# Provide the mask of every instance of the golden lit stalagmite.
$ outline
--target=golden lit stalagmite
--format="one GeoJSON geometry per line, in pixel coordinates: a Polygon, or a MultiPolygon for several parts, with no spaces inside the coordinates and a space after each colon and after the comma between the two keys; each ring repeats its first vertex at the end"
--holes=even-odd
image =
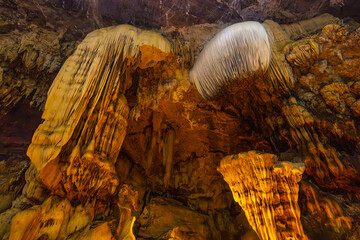
{"type": "MultiPolygon", "coordinates": [[[[252,157],[241,156],[231,162],[230,166],[223,171],[224,175],[233,176],[230,186],[245,210],[236,209],[234,214],[231,193],[222,177],[216,170],[220,159],[226,154],[256,149],[268,152],[273,148],[284,161],[283,155],[292,155],[295,149],[301,153],[295,157],[306,160],[306,174],[312,176],[319,184],[348,186],[349,166],[338,164],[347,156],[333,154],[331,140],[327,145],[322,131],[328,134],[330,140],[331,130],[319,130],[320,120],[303,101],[301,92],[289,97],[302,84],[311,85],[312,78],[296,79],[298,73],[305,74],[311,64],[315,62],[314,69],[324,69],[317,64],[317,59],[322,53],[316,50],[320,43],[313,39],[298,40],[313,25],[294,25],[294,29],[272,23],[272,36],[264,23],[270,42],[272,59],[269,68],[269,80],[246,78],[266,90],[272,87],[280,94],[264,95],[247,88],[250,84],[241,86],[250,97],[248,102],[237,94],[237,102],[231,101],[232,107],[223,109],[212,101],[206,103],[187,81],[187,64],[182,72],[178,69],[179,59],[164,50],[170,46],[165,39],[163,50],[150,46],[159,44],[138,45],[140,36],[163,39],[158,35],[126,26],[118,27],[123,32],[117,40],[110,40],[116,28],[99,31],[84,43],[66,65],[60,74],[50,93],[53,98],[48,102],[44,122],[35,135],[29,154],[34,164],[30,168],[41,173],[23,190],[28,198],[35,196],[38,205],[20,213],[13,220],[11,239],[24,239],[25,235],[34,239],[134,239],[133,228],[138,238],[161,239],[237,239],[243,230],[241,220],[245,219],[243,213],[247,212],[249,221],[263,239],[286,238],[305,239],[299,219],[297,200],[298,183],[303,170],[293,163],[283,162],[274,164],[275,155],[246,153],[252,157]],[[251,121],[242,121],[242,113],[247,111],[252,113],[246,120],[257,120],[268,117],[267,122],[260,120],[260,130],[268,130],[272,124],[273,144],[268,143],[268,134],[256,134],[251,121]],[[123,94],[130,84],[132,75],[137,84],[126,93],[128,104],[123,94]],[[127,119],[128,105],[133,108],[134,119],[127,119]],[[116,173],[113,167],[119,148],[123,148],[118,159],[116,173]],[[278,112],[267,105],[257,104],[262,102],[278,105],[278,112]],[[279,145],[278,135],[289,141],[290,150],[283,141],[279,145]],[[313,158],[299,156],[311,150],[313,158]],[[121,146],[126,124],[128,124],[126,138],[121,146]],[[319,165],[313,164],[312,160],[329,163],[319,165]],[[328,166],[331,174],[321,174],[328,171],[322,166],[328,166]],[[167,55],[174,61],[162,61],[167,55]],[[117,50],[110,45],[119,45],[122,50],[117,50]],[[44,182],[46,186],[37,187],[38,182],[44,182]],[[238,185],[240,189],[236,195],[234,191],[238,185]],[[334,175],[337,181],[329,181],[334,175]],[[289,50],[284,57],[284,48],[289,50]],[[245,110],[236,115],[238,109],[245,110]],[[49,108],[56,109],[52,114],[49,108]],[[135,215],[138,220],[134,225],[135,215]],[[252,102],[251,107],[245,103],[252,102]],[[164,196],[180,200],[168,199],[164,196]]],[[[300,200],[306,208],[308,218],[315,218],[321,213],[321,220],[302,223],[308,237],[314,240],[308,229],[313,232],[313,224],[327,224],[333,228],[354,229],[356,218],[339,201],[338,196],[330,198],[326,195],[316,195],[319,189],[301,187],[305,195],[300,200]]],[[[326,104],[333,108],[341,114],[345,105],[353,112],[356,107],[339,83],[330,81],[327,85],[310,86],[318,89],[326,104]],[[333,101],[337,96],[341,101],[333,101]]],[[[356,81],[348,86],[350,92],[360,92],[356,81]]],[[[333,123],[333,130],[343,130],[333,123]]]]}
{"type": "Polygon", "coordinates": [[[280,162],[276,162],[277,158],[272,154],[263,154],[253,151],[225,157],[221,162],[218,171],[224,176],[224,180],[228,183],[233,194],[234,200],[239,203],[245,213],[250,224],[257,233],[260,239],[267,239],[271,240],[282,239],[307,239],[302,227],[300,220],[300,210],[297,202],[299,187],[297,183],[301,180],[301,177],[304,170],[304,164],[300,163],[280,162]]]}
{"type": "MultiPolygon", "coordinates": [[[[224,106],[232,105],[241,112],[240,117],[248,114],[250,122],[255,123],[259,122],[258,126],[264,132],[269,132],[269,137],[272,141],[276,139],[272,144],[276,152],[284,151],[277,148],[279,142],[286,141],[288,152],[280,155],[292,154],[305,163],[306,167],[306,174],[313,177],[320,186],[335,189],[344,189],[355,199],[359,199],[357,183],[359,178],[356,168],[358,157],[357,150],[352,149],[346,153],[341,151],[348,146],[358,146],[358,126],[356,126],[356,117],[358,117],[359,95],[357,91],[359,71],[358,49],[359,43],[358,30],[350,34],[346,29],[338,24],[344,25],[340,20],[328,14],[324,14],[315,18],[288,25],[280,25],[272,21],[267,20],[261,25],[266,29],[269,45],[255,45],[259,51],[266,49],[270,46],[271,61],[267,72],[257,78],[251,78],[240,68],[234,70],[233,66],[224,64],[223,59],[240,59],[241,64],[248,56],[238,57],[236,51],[230,52],[216,52],[206,45],[198,59],[210,69],[213,62],[221,61],[220,65],[225,67],[214,76],[200,75],[195,67],[196,63],[190,75],[193,82],[200,81],[195,86],[203,97],[203,86],[213,88],[212,92],[217,93],[222,89],[233,94],[223,94],[216,99],[220,102],[225,102],[224,106]],[[264,89],[263,94],[256,90],[257,85],[264,89]],[[207,63],[200,58],[206,59],[214,61],[207,63]],[[234,73],[230,78],[226,72],[234,73]],[[231,85],[224,88],[230,81],[231,85]]],[[[277,234],[283,234],[281,238],[285,238],[284,231],[276,230],[284,228],[281,224],[275,225],[270,221],[257,221],[249,219],[253,227],[258,229],[259,236],[264,239],[270,238],[275,239],[277,234]]],[[[305,238],[299,219],[301,213],[297,210],[295,215],[294,221],[287,219],[292,225],[290,235],[296,235],[298,239],[305,238]]],[[[298,209],[297,204],[298,181],[294,174],[290,189],[294,189],[296,199],[291,201],[294,206],[290,209],[298,209]]],[[[268,217],[279,220],[285,214],[281,211],[272,211],[268,217]]],[[[249,189],[240,187],[239,194],[244,194],[249,189]]],[[[263,42],[263,36],[257,35],[255,39],[259,42],[263,42]]],[[[248,211],[257,211],[256,203],[248,211]]],[[[218,34],[226,34],[231,39],[234,35],[222,32],[218,34]]],[[[223,41],[223,47],[227,47],[232,45],[223,41]]],[[[257,194],[256,201],[261,201],[261,196],[257,194]]],[[[283,182],[277,186],[289,184],[283,182]]],[[[249,33],[249,40],[254,38],[249,33]]],[[[247,172],[256,171],[250,168],[247,172]]],[[[227,181],[232,188],[233,183],[227,181]]],[[[343,224],[349,228],[350,224],[343,224]]],[[[250,69],[252,64],[247,64],[250,69]]],[[[263,69],[258,69],[260,74],[263,69]]],[[[236,178],[234,173],[234,182],[236,178]]]]}
{"type": "MultiPolygon", "coordinates": [[[[102,239],[110,239],[112,235],[108,223],[104,222],[95,228],[84,228],[92,221],[95,215],[103,212],[106,208],[106,203],[100,202],[106,200],[116,192],[119,182],[114,165],[124,139],[129,111],[124,93],[132,85],[132,75],[137,67],[145,68],[150,64],[160,60],[170,52],[170,43],[159,34],[148,31],[144,31],[128,25],[121,25],[97,30],[89,34],[64,64],[50,88],[43,116],[44,121],[35,132],[27,153],[38,172],[40,181],[50,190],[51,194],[61,196],[63,200],[52,196],[41,205],[32,208],[19,213],[14,219],[10,234],[10,239],[23,239],[24,235],[34,240],[44,236],[50,239],[62,239],[70,234],[77,239],[88,238],[99,239],[95,236],[102,236],[102,239]],[[67,199],[82,202],[79,206],[92,204],[86,211],[76,212],[67,199]],[[73,229],[72,217],[84,224],[73,229]],[[53,211],[57,219],[45,213],[53,211]],[[162,53],[156,56],[156,52],[162,53]]],[[[126,204],[119,204],[121,214],[116,235],[120,235],[127,239],[131,238],[131,230],[134,220],[126,204]],[[129,234],[122,232],[123,228],[129,229],[129,234]]]]}

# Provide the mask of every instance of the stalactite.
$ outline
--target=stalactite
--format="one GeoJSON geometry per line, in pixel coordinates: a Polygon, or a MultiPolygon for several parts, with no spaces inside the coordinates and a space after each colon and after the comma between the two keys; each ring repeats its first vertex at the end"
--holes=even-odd
{"type": "MultiPolygon", "coordinates": [[[[358,231],[356,220],[354,219],[345,212],[343,206],[349,206],[346,204],[338,204],[344,201],[340,196],[335,196],[324,192],[320,189],[310,182],[306,181],[302,181],[300,184],[300,190],[304,196],[302,200],[303,204],[302,209],[304,221],[304,228],[306,223],[310,228],[332,228],[334,232],[339,234],[344,233],[350,231],[358,231]]],[[[354,214],[351,210],[350,212],[354,214]]]]}
{"type": "Polygon", "coordinates": [[[301,177],[304,170],[304,164],[300,163],[280,162],[276,162],[277,158],[272,154],[263,154],[252,151],[225,157],[221,162],[218,171],[224,176],[224,180],[228,183],[233,194],[234,200],[239,203],[245,213],[250,224],[257,233],[260,239],[269,239],[273,240],[282,239],[307,239],[302,227],[300,220],[300,210],[297,202],[299,187],[297,183],[301,180],[301,177]]]}
{"type": "Polygon", "coordinates": [[[285,58],[284,54],[282,54],[283,49],[290,41],[291,43],[290,37],[280,26],[280,25],[270,20],[267,20],[262,24],[266,30],[268,35],[271,48],[271,60],[268,74],[263,79],[278,92],[288,94],[294,85],[294,79],[293,74],[285,58]]]}
{"type": "Polygon", "coordinates": [[[268,81],[269,85],[282,92],[288,95],[290,91],[294,86],[295,81],[294,74],[291,68],[295,65],[299,66],[303,69],[312,65],[319,54],[319,47],[317,43],[312,40],[304,39],[305,44],[296,41],[295,46],[301,47],[291,56],[285,54],[291,49],[291,43],[296,39],[308,37],[317,32],[321,31],[324,26],[328,24],[340,22],[339,19],[328,14],[324,14],[314,18],[287,25],[280,25],[272,20],[267,20],[262,24],[268,33],[271,50],[271,60],[268,75],[266,79],[268,81]]]}
{"type": "Polygon", "coordinates": [[[257,22],[245,22],[232,25],[226,28],[219,33],[210,41],[206,44],[199,56],[190,72],[190,79],[204,98],[210,98],[216,95],[222,86],[230,83],[235,80],[239,80],[253,78],[260,75],[268,69],[270,62],[270,46],[268,36],[263,26],[257,22]]]}
{"type": "Polygon", "coordinates": [[[174,144],[175,136],[175,131],[171,128],[169,129],[168,129],[165,135],[164,145],[163,148],[163,164],[165,168],[164,179],[163,178],[164,184],[164,186],[167,187],[169,186],[169,182],[171,177],[171,173],[173,161],[174,144]]]}
{"type": "Polygon", "coordinates": [[[190,79],[203,97],[208,99],[213,97],[220,91],[223,86],[231,83],[236,84],[241,86],[243,80],[248,79],[257,79],[254,77],[263,77],[268,80],[269,84],[276,89],[288,94],[290,90],[294,87],[294,76],[287,62],[283,53],[283,48],[289,43],[302,37],[307,37],[316,32],[321,30],[326,24],[339,22],[340,20],[326,13],[315,18],[288,25],[280,25],[272,21],[268,20],[261,24],[257,22],[245,22],[232,25],[224,29],[220,32],[210,41],[206,44],[196,60],[193,67],[190,71],[190,79]]]}
{"type": "Polygon", "coordinates": [[[153,148],[155,144],[155,139],[153,136],[153,130],[151,126],[149,126],[145,128],[145,139],[146,145],[145,158],[146,166],[145,171],[146,171],[149,176],[150,174],[153,158],[153,148]]]}
{"type": "MultiPolygon", "coordinates": [[[[303,107],[298,104],[295,98],[290,98],[288,104],[284,105],[282,110],[286,120],[289,125],[289,131],[290,135],[289,144],[292,144],[305,154],[306,173],[314,177],[317,182],[322,186],[325,186],[329,188],[343,188],[347,190],[351,190],[351,182],[358,178],[356,169],[350,164],[349,160],[340,157],[340,153],[333,147],[321,142],[319,135],[315,131],[315,116],[313,115],[303,107]]],[[[358,191],[355,187],[354,191],[358,191]]]]}
{"type": "MultiPolygon", "coordinates": [[[[91,32],[78,47],[74,53],[64,64],[50,88],[43,116],[44,121],[35,132],[27,153],[39,174],[39,178],[52,194],[78,201],[85,204],[96,199],[93,208],[99,211],[105,211],[106,207],[102,202],[113,196],[117,189],[119,181],[114,165],[119,153],[125,135],[129,110],[124,93],[130,87],[132,80],[131,76],[135,71],[137,67],[145,68],[163,59],[171,50],[170,43],[159,34],[148,31],[144,31],[128,25],[121,25],[116,27],[110,27],[91,32]]],[[[21,212],[15,217],[10,234],[10,239],[22,239],[27,235],[31,239],[37,239],[43,234],[48,234],[50,239],[55,239],[59,236],[67,237],[70,233],[62,230],[68,220],[69,216],[64,216],[59,220],[66,222],[57,224],[53,227],[48,227],[56,220],[51,220],[51,224],[38,222],[38,218],[47,217],[44,211],[56,211],[60,208],[53,204],[52,196],[42,206],[35,206],[33,210],[21,212]],[[16,230],[18,225],[22,225],[23,232],[16,230]],[[23,217],[29,214],[33,216],[23,217]]],[[[90,237],[95,237],[102,233],[110,239],[112,235],[109,226],[106,222],[93,229],[88,228],[73,235],[74,239],[80,239],[90,237]]],[[[72,208],[68,200],[64,200],[68,209],[64,211],[69,213],[72,208]]],[[[127,213],[124,222],[132,216],[127,213]]]]}
{"type": "Polygon", "coordinates": [[[78,47],[76,51],[64,64],[50,89],[43,116],[44,121],[35,132],[32,142],[28,150],[28,155],[40,173],[40,177],[46,186],[61,194],[62,189],[60,182],[64,184],[65,191],[72,194],[67,197],[81,199],[87,196],[96,195],[105,197],[114,193],[118,182],[113,166],[120,150],[125,134],[127,116],[129,111],[126,100],[123,94],[131,83],[131,74],[140,63],[144,68],[152,60],[146,54],[146,49],[139,49],[145,45],[168,53],[171,49],[169,42],[156,33],[140,30],[127,25],[102,29],[90,33],[78,47]],[[63,167],[67,167],[66,174],[61,174],[63,167]],[[108,176],[101,179],[100,176],[108,176]]]}
{"type": "Polygon", "coordinates": [[[326,25],[331,24],[340,23],[341,21],[340,19],[329,14],[322,14],[318,16],[310,19],[304,20],[290,24],[282,24],[281,26],[284,31],[289,35],[292,40],[298,40],[301,38],[307,37],[314,34],[319,31],[323,29],[326,25]]]}
{"type": "MultiPolygon", "coordinates": [[[[240,85],[224,102],[204,101],[191,87],[187,71],[201,45],[192,46],[188,40],[172,47],[169,42],[158,34],[127,26],[113,27],[99,30],[89,35],[65,64],[50,90],[43,123],[36,132],[28,153],[33,163],[29,171],[34,176],[28,179],[22,197],[39,204],[20,213],[14,219],[10,235],[10,239],[135,239],[136,234],[139,238],[170,239],[230,239],[236,235],[245,238],[242,226],[237,221],[245,221],[244,212],[261,239],[307,239],[302,228],[298,203],[298,184],[304,170],[305,162],[307,178],[302,186],[302,201],[308,223],[324,224],[336,232],[357,230],[357,205],[352,202],[358,195],[358,147],[350,150],[353,143],[358,144],[356,118],[360,108],[358,76],[358,39],[338,25],[327,25],[319,35],[297,40],[320,30],[328,20],[338,21],[334,18],[321,17],[316,20],[287,26],[268,21],[260,25],[261,33],[254,31],[255,39],[265,40],[265,54],[252,59],[248,51],[209,51],[210,58],[220,56],[231,59],[230,65],[217,68],[204,67],[200,60],[197,72],[206,84],[197,86],[201,94],[210,97],[228,82],[240,85]],[[254,149],[272,149],[291,162],[276,162],[276,155],[251,152],[225,157],[218,168],[226,182],[216,170],[220,160],[226,154],[254,149]],[[326,112],[317,112],[320,108],[310,108],[307,99],[323,106],[326,112]],[[234,198],[244,210],[234,209],[228,182],[234,198]],[[250,71],[254,59],[266,61],[250,71]],[[129,133],[119,158],[117,158],[127,129],[129,133]],[[129,109],[127,100],[132,109],[134,119],[128,119],[129,109]],[[314,184],[306,185],[309,178],[323,189],[317,189],[314,184]],[[329,187],[334,192],[347,192],[336,195],[325,192],[329,187]],[[132,232],[136,215],[138,231],[132,232]],[[328,57],[321,52],[335,50],[328,57]],[[126,92],[134,80],[138,84],[126,92]],[[166,199],[162,194],[182,200],[166,199]],[[331,72],[332,77],[320,78],[331,72]],[[251,75],[262,74],[255,79],[251,75]],[[171,49],[179,56],[169,53],[171,49]]],[[[9,219],[29,204],[18,200],[17,208],[10,208],[11,214],[0,216],[9,219]]],[[[29,52],[25,65],[30,66],[33,53],[29,52]]],[[[237,39],[246,42],[247,33],[237,39]]],[[[348,234],[356,239],[359,234],[348,234]]],[[[198,36],[199,42],[207,37],[198,36]]],[[[0,235],[7,230],[0,229],[0,235]]]]}

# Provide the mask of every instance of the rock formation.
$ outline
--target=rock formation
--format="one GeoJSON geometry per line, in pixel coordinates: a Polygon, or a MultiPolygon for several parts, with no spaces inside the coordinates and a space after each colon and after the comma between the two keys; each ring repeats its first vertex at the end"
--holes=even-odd
{"type": "Polygon", "coordinates": [[[198,1],[184,1],[190,4],[188,15],[172,14],[188,7],[177,2],[170,6],[165,2],[152,8],[154,1],[148,1],[140,18],[137,7],[112,16],[108,15],[120,7],[132,6],[139,1],[105,1],[102,5],[97,1],[4,1],[0,3],[1,29],[0,54],[0,183],[0,239],[305,239],[360,239],[359,170],[359,105],[360,25],[352,19],[342,19],[326,14],[304,20],[330,7],[345,9],[349,1],[339,5],[334,1],[299,1],[306,6],[316,6],[313,10],[304,12],[285,0],[281,6],[275,1],[268,1],[268,9],[258,1],[206,1],[217,6],[212,17],[199,11],[198,1]],[[264,20],[269,16],[283,22],[267,20],[262,23],[269,39],[271,62],[261,75],[232,79],[232,83],[221,87],[217,96],[206,101],[189,80],[189,72],[199,58],[204,45],[223,29],[240,20],[264,20]],[[160,28],[151,31],[118,23],[130,23],[160,28]],[[151,11],[164,13],[156,21],[150,15],[151,11]],[[225,9],[232,9],[230,14],[222,15],[225,9]],[[94,30],[99,26],[119,25],[94,30]],[[196,22],[206,24],[190,26],[196,22]]]}
{"type": "MultiPolygon", "coordinates": [[[[304,214],[304,222],[309,225],[312,226],[322,225],[322,227],[330,229],[334,229],[334,233],[343,233],[349,231],[359,231],[353,226],[357,226],[353,219],[344,211],[342,206],[343,202],[334,199],[337,199],[330,194],[325,193],[312,184],[305,181],[301,183],[301,191],[305,197],[303,203],[304,203],[303,210],[306,214],[304,214]]],[[[319,237],[319,231],[315,230],[309,237],[314,238],[314,239],[319,237]]],[[[331,238],[335,238],[333,231],[328,230],[325,236],[331,238]]],[[[356,238],[356,234],[352,234],[355,236],[348,238],[351,239],[356,238]]],[[[354,213],[352,210],[350,215],[354,213]]]]}
{"type": "Polygon", "coordinates": [[[269,38],[265,29],[259,22],[244,22],[231,25],[220,32],[204,46],[204,48],[199,55],[190,72],[190,79],[203,97],[208,98],[214,97],[223,86],[231,83],[236,77],[240,84],[248,78],[253,78],[260,75],[268,70],[271,56],[269,38]]]}
{"type": "Polygon", "coordinates": [[[225,157],[220,164],[219,170],[224,177],[224,179],[229,185],[235,200],[243,209],[250,224],[255,230],[261,239],[307,239],[304,233],[300,219],[300,210],[297,203],[299,187],[298,185],[305,167],[303,163],[277,162],[276,156],[272,154],[263,154],[252,151],[225,157]]]}
{"type": "MultiPolygon", "coordinates": [[[[105,207],[104,201],[115,194],[119,182],[114,166],[125,135],[129,110],[124,95],[125,91],[129,86],[130,77],[137,65],[145,69],[147,64],[165,57],[170,50],[169,42],[156,33],[140,30],[127,25],[117,26],[95,31],[88,35],[64,64],[49,91],[44,113],[42,117],[44,121],[35,132],[27,153],[36,168],[40,182],[48,188],[51,193],[73,201],[88,202],[94,202],[93,210],[105,207]],[[150,57],[145,51],[152,51],[150,57]]],[[[42,206],[18,214],[14,219],[10,233],[10,239],[35,238],[46,237],[51,239],[62,238],[71,235],[73,231],[63,233],[62,227],[66,227],[67,221],[72,221],[68,215],[72,206],[68,200],[54,203],[51,196],[42,206]],[[60,217],[59,223],[45,213],[53,210],[67,213],[60,217]],[[45,229],[50,224],[59,226],[49,232],[45,229]],[[25,227],[20,230],[17,225],[29,226],[29,230],[25,227]],[[43,214],[45,219],[40,221],[43,214]],[[33,228],[34,224],[40,224],[33,228]]],[[[89,216],[80,216],[92,220],[96,211],[89,216]]],[[[85,227],[87,223],[78,227],[79,230],[85,227]]]]}

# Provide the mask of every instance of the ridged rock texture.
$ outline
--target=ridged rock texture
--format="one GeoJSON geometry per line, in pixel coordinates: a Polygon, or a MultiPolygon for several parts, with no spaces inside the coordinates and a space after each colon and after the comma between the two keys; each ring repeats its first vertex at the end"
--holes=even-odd
{"type": "Polygon", "coordinates": [[[327,14],[304,20],[326,10],[330,4],[335,8],[345,9],[349,0],[337,5],[338,1],[295,1],[307,11],[298,10],[291,2],[259,1],[207,1],[200,4],[196,1],[164,1],[153,8],[155,1],[132,1],[92,1],[4,1],[0,3],[1,16],[0,67],[0,239],[287,239],[360,239],[360,203],[360,163],[359,113],[360,89],[360,24],[349,18],[343,20],[327,14]],[[271,53],[269,69],[260,76],[238,79],[220,89],[216,98],[205,100],[189,80],[189,73],[205,44],[231,23],[246,20],[264,20],[269,16],[283,23],[267,20],[261,23],[268,35],[271,53]],[[118,25],[124,23],[163,28],[150,31],[128,25],[115,26],[93,30],[100,26],[118,25]],[[151,18],[151,12],[162,12],[161,17],[151,18]],[[206,12],[212,6],[216,9],[210,17],[206,12]],[[232,9],[231,14],[222,15],[224,9],[232,9]],[[117,11],[129,7],[134,11],[117,11]]]}
{"type": "MultiPolygon", "coordinates": [[[[138,64],[145,68],[150,61],[158,61],[156,53],[150,59],[144,52],[153,48],[157,51],[170,52],[170,43],[159,35],[153,32],[143,31],[127,25],[116,26],[95,31],[88,35],[64,64],[49,90],[48,97],[42,117],[44,121],[35,132],[27,153],[39,172],[40,179],[52,191],[72,199],[100,198],[104,200],[115,193],[118,182],[114,166],[126,133],[127,119],[129,111],[124,93],[131,83],[131,75],[138,64]]],[[[164,58],[167,54],[160,55],[160,59],[164,58]]]]}
{"type": "Polygon", "coordinates": [[[215,96],[222,86],[231,83],[234,78],[238,78],[239,84],[247,78],[253,78],[260,75],[268,70],[271,56],[269,38],[265,29],[260,23],[251,21],[231,25],[220,32],[210,41],[205,45],[190,72],[190,79],[204,98],[210,98],[215,96]]]}
{"type": "Polygon", "coordinates": [[[235,201],[239,203],[246,215],[250,225],[255,229],[260,239],[307,239],[304,233],[300,219],[300,209],[297,202],[299,188],[298,183],[301,179],[305,167],[304,163],[277,162],[277,157],[272,154],[263,154],[252,151],[248,152],[225,157],[220,164],[219,170],[224,177],[224,179],[229,185],[234,197],[235,201]]]}
{"type": "MultiPolygon", "coordinates": [[[[128,25],[123,25],[116,27],[110,27],[95,31],[88,35],[64,64],[50,88],[42,117],[44,121],[35,132],[27,153],[35,167],[38,174],[37,179],[53,194],[67,198],[59,202],[51,197],[41,205],[20,213],[14,219],[10,233],[10,239],[36,239],[46,236],[51,239],[64,238],[70,235],[77,229],[81,229],[89,223],[97,212],[107,205],[106,200],[116,192],[119,182],[114,166],[125,136],[129,109],[124,95],[125,91],[131,84],[131,75],[138,66],[145,68],[150,63],[164,59],[170,51],[170,43],[160,35],[153,32],[143,31],[128,25]],[[93,205],[89,212],[81,209],[79,214],[71,215],[72,207],[69,201],[91,202],[93,205]],[[87,222],[79,227],[73,225],[71,217],[85,218],[87,222]],[[52,214],[60,219],[51,218],[52,214]],[[145,51],[151,51],[150,55],[145,51]]],[[[125,228],[126,218],[131,218],[131,210],[121,215],[119,222],[125,228]]],[[[96,239],[96,230],[91,231],[80,235],[84,237],[89,235],[96,239]]],[[[32,189],[28,187],[27,196],[32,198],[32,189]]],[[[112,235],[108,226],[107,234],[110,239],[112,235]]],[[[128,211],[128,207],[124,209],[120,205],[120,211],[128,211]]],[[[119,228],[118,235],[123,232],[119,228]]]]}

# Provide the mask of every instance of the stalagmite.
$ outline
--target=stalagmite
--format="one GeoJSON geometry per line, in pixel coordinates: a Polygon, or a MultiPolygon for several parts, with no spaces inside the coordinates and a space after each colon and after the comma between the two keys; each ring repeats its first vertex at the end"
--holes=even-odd
{"type": "Polygon", "coordinates": [[[123,230],[119,238],[119,240],[134,240],[136,239],[133,233],[133,226],[135,221],[135,217],[130,217],[125,223],[123,230]]]}
{"type": "Polygon", "coordinates": [[[257,233],[260,239],[268,240],[287,239],[307,239],[302,227],[300,220],[300,210],[297,202],[299,187],[297,183],[301,180],[301,177],[304,170],[304,164],[300,163],[280,162],[276,162],[277,158],[272,154],[262,154],[251,150],[250,152],[242,153],[225,157],[221,162],[218,171],[224,176],[224,180],[228,183],[233,194],[234,200],[239,203],[245,213],[250,224],[257,233]]]}

